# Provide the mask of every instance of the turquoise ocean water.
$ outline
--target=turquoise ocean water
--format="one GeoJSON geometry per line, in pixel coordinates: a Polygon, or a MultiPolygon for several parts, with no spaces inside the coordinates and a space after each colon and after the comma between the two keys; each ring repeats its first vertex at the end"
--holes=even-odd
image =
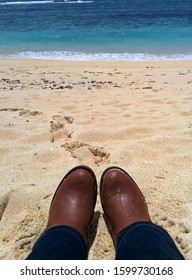
{"type": "Polygon", "coordinates": [[[192,0],[95,0],[91,1],[76,0],[72,1],[58,0],[38,0],[30,1],[28,0],[12,1],[0,0],[0,58],[36,58],[51,59],[84,60],[145,60],[152,59],[156,60],[171,59],[192,59],[192,0]]]}

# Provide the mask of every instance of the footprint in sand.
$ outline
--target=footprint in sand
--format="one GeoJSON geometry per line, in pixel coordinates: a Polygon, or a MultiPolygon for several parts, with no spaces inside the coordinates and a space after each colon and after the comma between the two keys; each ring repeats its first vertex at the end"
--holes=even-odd
{"type": "Polygon", "coordinates": [[[55,115],[51,118],[53,118],[53,121],[50,121],[50,128],[51,138],[51,142],[53,142],[57,141],[66,137],[69,138],[71,138],[73,132],[69,130],[66,126],[67,125],[71,124],[74,122],[74,118],[70,116],[55,115]]]}
{"type": "Polygon", "coordinates": [[[67,123],[68,124],[72,124],[74,122],[74,118],[71,116],[65,116],[59,115],[55,115],[51,118],[54,118],[52,119],[58,122],[60,122],[64,124],[67,123]]]}
{"type": "Polygon", "coordinates": [[[108,164],[110,161],[110,154],[105,151],[103,147],[92,146],[86,143],[82,143],[77,141],[74,142],[66,143],[62,145],[61,146],[71,153],[72,157],[79,159],[83,164],[88,165],[97,164],[95,165],[99,166],[103,164],[108,164]]]}

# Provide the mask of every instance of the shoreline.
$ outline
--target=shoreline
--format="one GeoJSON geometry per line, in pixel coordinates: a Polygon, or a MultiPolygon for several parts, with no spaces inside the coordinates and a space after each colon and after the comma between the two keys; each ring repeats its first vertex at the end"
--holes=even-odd
{"type": "MultiPolygon", "coordinates": [[[[90,166],[95,172],[99,183],[99,178],[106,167],[117,165],[125,169],[134,179],[143,193],[147,201],[152,221],[165,228],[171,235],[186,259],[192,259],[192,191],[191,187],[192,175],[191,171],[192,145],[192,118],[191,101],[192,69],[191,60],[177,61],[68,61],[29,59],[20,60],[16,59],[1,59],[0,72],[0,84],[1,96],[0,115],[1,119],[0,128],[1,137],[0,144],[1,168],[0,221],[0,238],[1,246],[0,259],[24,259],[27,255],[36,240],[45,228],[51,199],[59,183],[65,174],[76,165],[83,164],[90,166]]],[[[114,259],[114,248],[102,215],[103,211],[98,196],[91,234],[93,238],[97,228],[97,233],[89,253],[89,259],[114,259]]]]}
{"type": "Polygon", "coordinates": [[[181,54],[183,53],[170,54],[136,53],[106,53],[108,52],[88,53],[79,51],[27,51],[25,52],[18,52],[14,53],[8,55],[0,54],[0,60],[38,60],[43,60],[66,61],[91,61],[95,62],[100,61],[110,62],[111,61],[115,62],[122,61],[128,62],[157,61],[183,61],[192,60],[192,53],[181,54]]]}
{"type": "MultiPolygon", "coordinates": [[[[65,63],[67,64],[76,65],[75,64],[84,68],[84,64],[86,64],[85,66],[104,66],[108,64],[113,67],[120,65],[121,66],[130,66],[130,68],[133,66],[138,64],[143,65],[148,63],[151,64],[164,67],[165,66],[169,66],[170,64],[174,64],[174,67],[182,67],[180,66],[188,67],[192,70],[191,63],[192,59],[176,60],[143,60],[139,61],[125,60],[119,60],[115,61],[111,60],[112,61],[100,60],[63,60],[47,59],[27,58],[16,58],[8,59],[10,58],[3,59],[5,58],[0,58],[1,63],[10,64],[20,62],[22,65],[30,63],[33,66],[34,63],[39,63],[40,65],[45,64],[52,64],[50,65],[57,64],[61,64],[65,63]]],[[[2,65],[1,67],[2,69],[4,65],[2,65]]]]}

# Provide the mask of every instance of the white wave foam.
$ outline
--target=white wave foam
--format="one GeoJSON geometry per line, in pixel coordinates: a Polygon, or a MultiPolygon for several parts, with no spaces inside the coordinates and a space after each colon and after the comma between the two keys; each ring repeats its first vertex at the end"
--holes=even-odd
{"type": "Polygon", "coordinates": [[[0,3],[0,5],[16,5],[27,4],[31,5],[29,4],[39,4],[50,3],[54,3],[54,1],[50,0],[46,0],[48,1],[24,1],[10,2],[0,3]]]}
{"type": "Polygon", "coordinates": [[[95,1],[91,0],[93,1],[79,0],[62,0],[64,1],[60,0],[53,0],[53,2],[58,3],[59,2],[60,3],[64,3],[62,2],[67,3],[91,3],[95,1]]]}
{"type": "Polygon", "coordinates": [[[95,1],[84,1],[78,0],[77,3],[93,3],[95,1]]]}
{"type": "Polygon", "coordinates": [[[64,60],[87,61],[150,61],[171,60],[192,60],[192,53],[190,54],[183,54],[161,55],[144,54],[136,53],[138,54],[122,53],[93,53],[95,54],[78,52],[62,51],[51,51],[35,52],[25,51],[27,52],[22,52],[6,54],[0,54],[0,59],[6,59],[4,58],[15,59],[19,58],[24,59],[33,59],[56,60],[64,60]]]}
{"type": "Polygon", "coordinates": [[[79,4],[88,3],[92,3],[95,1],[85,1],[81,0],[73,1],[67,1],[63,0],[62,2],[62,0],[58,1],[50,0],[44,0],[40,1],[40,0],[38,1],[24,1],[8,2],[0,3],[0,5],[24,5],[41,4],[45,4],[49,3],[56,4],[79,4]]]}

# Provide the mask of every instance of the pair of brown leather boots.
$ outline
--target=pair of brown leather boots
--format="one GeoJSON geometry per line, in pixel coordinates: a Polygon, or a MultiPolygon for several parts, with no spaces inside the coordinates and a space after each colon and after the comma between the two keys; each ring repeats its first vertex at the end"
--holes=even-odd
{"type": "MultiPolygon", "coordinates": [[[[70,226],[79,231],[86,241],[87,233],[93,217],[97,196],[97,181],[94,172],[88,166],[77,166],[67,173],[67,175],[63,178],[56,191],[51,204],[48,222],[47,229],[60,225],[70,226]]],[[[120,232],[126,227],[134,222],[143,221],[150,221],[150,218],[145,200],[139,188],[132,178],[122,169],[118,167],[109,167],[102,173],[100,184],[100,197],[105,217],[110,228],[110,232],[115,245],[120,232]]]]}

